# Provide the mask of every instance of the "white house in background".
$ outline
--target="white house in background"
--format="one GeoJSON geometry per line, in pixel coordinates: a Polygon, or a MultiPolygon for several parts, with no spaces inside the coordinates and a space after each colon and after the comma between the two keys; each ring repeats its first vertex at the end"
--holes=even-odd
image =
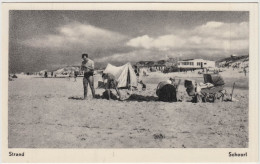
{"type": "Polygon", "coordinates": [[[196,69],[211,68],[215,68],[216,66],[216,65],[215,61],[206,60],[202,59],[188,59],[186,60],[178,61],[178,68],[183,69],[196,69]]]}

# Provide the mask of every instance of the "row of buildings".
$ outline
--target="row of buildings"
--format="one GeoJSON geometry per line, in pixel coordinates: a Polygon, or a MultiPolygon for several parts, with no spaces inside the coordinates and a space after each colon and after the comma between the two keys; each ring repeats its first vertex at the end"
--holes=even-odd
{"type": "Polygon", "coordinates": [[[208,60],[200,59],[192,59],[182,60],[178,61],[178,60],[174,58],[170,58],[167,60],[161,60],[156,62],[152,61],[141,61],[135,64],[136,67],[144,69],[149,69],[152,71],[163,71],[168,68],[170,67],[174,67],[178,69],[179,71],[192,70],[201,69],[214,68],[216,67],[216,63],[217,62],[208,60]]]}

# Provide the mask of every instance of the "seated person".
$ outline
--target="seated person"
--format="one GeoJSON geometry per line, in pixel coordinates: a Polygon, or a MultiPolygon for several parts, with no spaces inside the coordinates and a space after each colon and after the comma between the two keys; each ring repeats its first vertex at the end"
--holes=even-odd
{"type": "Polygon", "coordinates": [[[142,80],[139,82],[142,86],[142,89],[143,91],[146,90],[146,84],[143,83],[142,80]]]}
{"type": "Polygon", "coordinates": [[[172,82],[171,78],[166,81],[166,82],[170,84],[172,84],[172,82]]]}
{"type": "Polygon", "coordinates": [[[111,96],[110,98],[110,90],[111,88],[115,88],[116,91],[118,95],[120,100],[121,100],[121,95],[117,87],[118,82],[116,80],[114,75],[110,73],[103,73],[102,76],[104,83],[106,83],[105,85],[105,89],[106,89],[108,94],[108,98],[106,99],[110,100],[111,96]]]}
{"type": "Polygon", "coordinates": [[[167,81],[168,83],[174,85],[177,89],[181,81],[181,79],[171,78],[168,80],[167,81]]]}

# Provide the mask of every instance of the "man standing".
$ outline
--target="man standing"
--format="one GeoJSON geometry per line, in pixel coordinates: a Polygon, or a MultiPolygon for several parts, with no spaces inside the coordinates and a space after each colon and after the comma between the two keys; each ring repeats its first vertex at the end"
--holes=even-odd
{"type": "Polygon", "coordinates": [[[89,84],[91,89],[93,98],[95,98],[94,81],[93,74],[94,76],[94,61],[93,61],[88,58],[88,54],[82,54],[82,59],[83,59],[81,67],[82,72],[83,70],[84,76],[83,80],[84,94],[84,98],[86,101],[87,97],[88,89],[88,84],[89,84]]]}

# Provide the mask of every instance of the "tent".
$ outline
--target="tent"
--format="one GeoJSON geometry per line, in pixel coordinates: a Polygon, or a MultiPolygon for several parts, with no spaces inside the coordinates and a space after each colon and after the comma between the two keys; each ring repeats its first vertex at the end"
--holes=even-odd
{"type": "Polygon", "coordinates": [[[66,66],[68,67],[61,68],[55,71],[54,70],[54,74],[68,74],[74,71],[78,71],[79,73],[80,69],[80,68],[76,66],[66,66]]]}
{"type": "Polygon", "coordinates": [[[45,72],[47,72],[47,70],[42,70],[38,73],[41,75],[44,75],[45,72]]]}
{"type": "Polygon", "coordinates": [[[117,67],[111,64],[108,64],[106,68],[103,73],[109,73],[113,74],[118,82],[118,88],[127,88],[131,86],[133,86],[137,87],[137,78],[133,68],[132,67],[130,63],[128,63],[122,66],[118,67],[117,67]]]}
{"type": "Polygon", "coordinates": [[[64,68],[62,68],[57,70],[56,69],[55,74],[63,74],[61,73],[65,72],[64,68]]]}

